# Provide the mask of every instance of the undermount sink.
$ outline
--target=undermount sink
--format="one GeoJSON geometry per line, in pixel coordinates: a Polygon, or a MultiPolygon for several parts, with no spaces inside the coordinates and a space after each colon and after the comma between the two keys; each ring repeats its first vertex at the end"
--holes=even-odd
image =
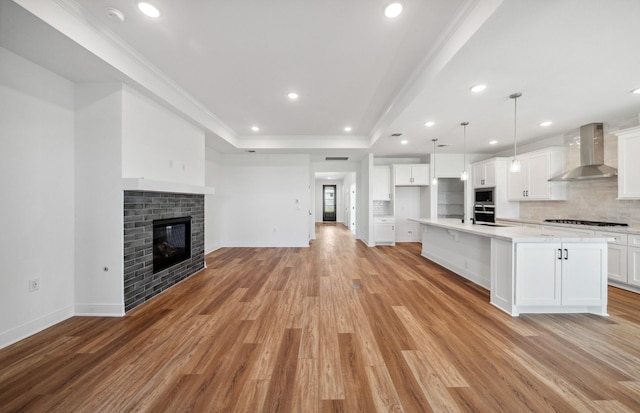
{"type": "Polygon", "coordinates": [[[479,223],[475,225],[480,225],[492,227],[511,227],[507,225],[502,225],[489,223],[479,223]]]}

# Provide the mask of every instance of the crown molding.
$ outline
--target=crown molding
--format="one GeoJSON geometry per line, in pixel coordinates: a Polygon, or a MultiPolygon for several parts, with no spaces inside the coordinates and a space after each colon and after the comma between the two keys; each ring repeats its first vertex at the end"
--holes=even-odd
{"type": "Polygon", "coordinates": [[[171,79],[126,42],[106,27],[95,17],[74,0],[12,0],[17,4],[33,14],[123,74],[130,81],[130,86],[149,94],[168,105],[175,111],[206,130],[218,136],[234,146],[237,144],[237,137],[235,132],[191,95],[171,79]]]}

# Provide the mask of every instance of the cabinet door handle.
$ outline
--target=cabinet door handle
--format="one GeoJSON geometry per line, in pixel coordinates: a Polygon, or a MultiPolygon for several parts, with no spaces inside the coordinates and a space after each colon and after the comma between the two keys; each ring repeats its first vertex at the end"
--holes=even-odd
{"type": "Polygon", "coordinates": [[[526,195],[525,196],[525,192],[523,189],[522,194],[522,196],[525,197],[526,195]]]}
{"type": "Polygon", "coordinates": [[[562,249],[558,248],[558,255],[557,259],[561,260],[562,258],[562,249]]]}
{"type": "Polygon", "coordinates": [[[395,226],[392,226],[391,230],[392,228],[392,231],[395,231],[395,226]]]}
{"type": "Polygon", "coordinates": [[[526,194],[527,198],[529,196],[529,192],[527,189],[526,194]]]}
{"type": "Polygon", "coordinates": [[[564,258],[566,260],[568,260],[568,249],[564,249],[564,255],[565,253],[564,258]]]}

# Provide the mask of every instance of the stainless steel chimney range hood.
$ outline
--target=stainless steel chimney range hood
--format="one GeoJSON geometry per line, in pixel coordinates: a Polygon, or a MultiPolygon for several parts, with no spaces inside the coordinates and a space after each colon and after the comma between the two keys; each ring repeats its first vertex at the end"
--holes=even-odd
{"type": "Polygon", "coordinates": [[[593,123],[580,127],[580,148],[581,166],[548,180],[551,181],[573,181],[612,178],[617,177],[617,169],[604,164],[604,135],[602,123],[593,123]]]}

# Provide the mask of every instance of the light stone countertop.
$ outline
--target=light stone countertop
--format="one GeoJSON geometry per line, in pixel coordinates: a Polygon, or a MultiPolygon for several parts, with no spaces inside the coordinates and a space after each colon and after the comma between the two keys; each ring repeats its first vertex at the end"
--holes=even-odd
{"type": "Polygon", "coordinates": [[[614,240],[611,238],[585,235],[576,233],[575,237],[564,232],[557,232],[547,229],[520,227],[522,226],[488,226],[480,224],[462,223],[460,219],[428,219],[418,218],[409,220],[422,224],[434,226],[481,236],[499,239],[514,242],[532,242],[545,243],[580,242],[584,243],[593,242],[607,242],[614,240]]]}
{"type": "Polygon", "coordinates": [[[559,228],[568,228],[583,229],[597,231],[601,231],[626,234],[640,235],[640,226],[634,226],[623,227],[619,226],[597,226],[583,225],[567,224],[547,222],[537,220],[533,220],[517,218],[496,218],[496,221],[507,222],[531,224],[550,226],[556,226],[559,228]]]}

